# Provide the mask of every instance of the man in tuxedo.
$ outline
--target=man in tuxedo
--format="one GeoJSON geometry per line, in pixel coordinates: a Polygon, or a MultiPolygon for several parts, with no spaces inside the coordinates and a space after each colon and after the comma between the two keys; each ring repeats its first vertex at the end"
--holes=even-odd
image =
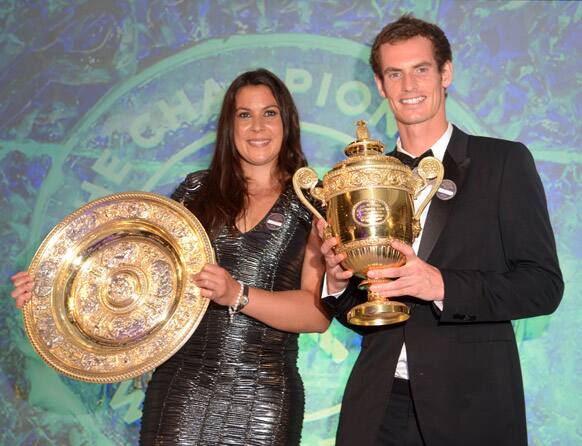
{"type": "MultiPolygon", "coordinates": [[[[391,245],[406,257],[405,266],[372,270],[368,277],[393,279],[371,287],[383,297],[407,302],[412,309],[408,322],[380,327],[359,327],[347,324],[346,314],[354,305],[364,302],[367,295],[356,288],[360,280],[339,266],[344,254],[334,254],[335,237],[322,242],[327,268],[324,303],[340,321],[363,335],[361,350],[345,389],[336,445],[516,446],[527,444],[524,396],[517,348],[511,320],[547,314],[556,310],[564,289],[543,189],[530,151],[520,143],[466,134],[446,120],[446,90],[454,78],[450,42],[439,27],[407,15],[386,26],[375,39],[370,60],[379,93],[388,100],[400,133],[393,156],[417,158],[429,150],[443,162],[450,193],[433,199],[421,218],[422,232],[411,247],[395,239],[391,245]]],[[[324,221],[318,228],[322,234],[324,221]]]]}

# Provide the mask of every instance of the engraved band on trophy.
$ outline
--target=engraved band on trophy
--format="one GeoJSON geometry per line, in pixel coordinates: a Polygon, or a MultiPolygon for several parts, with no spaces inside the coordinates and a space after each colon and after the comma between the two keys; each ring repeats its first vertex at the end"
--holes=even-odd
{"type": "MultiPolygon", "coordinates": [[[[353,271],[356,276],[366,278],[369,269],[402,266],[405,262],[404,256],[390,245],[390,239],[397,239],[410,245],[420,233],[420,216],[438,189],[443,179],[444,171],[442,163],[434,157],[424,157],[414,172],[396,158],[384,155],[384,146],[380,141],[370,139],[365,121],[358,121],[355,140],[344,149],[347,159],[339,162],[323,177],[323,187],[318,187],[318,176],[313,169],[306,167],[300,169],[294,174],[293,183],[295,191],[302,202],[316,217],[323,218],[302,192],[304,188],[326,207],[327,221],[326,236],[338,237],[337,253],[347,253],[342,266],[353,271]],[[418,208],[414,210],[414,198],[430,184],[431,190],[418,208]]],[[[383,298],[369,289],[370,284],[387,282],[391,279],[368,279],[361,282],[360,287],[368,289],[368,301],[352,308],[348,314],[348,322],[355,325],[386,325],[404,321],[409,318],[410,308],[404,303],[383,298]]]]}

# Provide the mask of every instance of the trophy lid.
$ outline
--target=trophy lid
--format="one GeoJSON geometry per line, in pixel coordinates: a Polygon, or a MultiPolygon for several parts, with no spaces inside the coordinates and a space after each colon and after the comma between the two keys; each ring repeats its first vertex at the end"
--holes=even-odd
{"type": "Polygon", "coordinates": [[[384,151],[384,144],[378,140],[370,139],[368,129],[365,121],[361,120],[357,121],[356,136],[357,139],[348,145],[344,150],[347,157],[366,155],[382,155],[384,151]]]}

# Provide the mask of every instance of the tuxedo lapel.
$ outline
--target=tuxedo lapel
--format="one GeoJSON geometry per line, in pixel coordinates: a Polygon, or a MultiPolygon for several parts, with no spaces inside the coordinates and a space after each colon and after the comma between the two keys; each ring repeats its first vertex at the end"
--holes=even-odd
{"type": "MultiPolygon", "coordinates": [[[[453,127],[453,133],[444,156],[443,163],[445,172],[443,178],[453,181],[457,188],[457,195],[460,191],[470,163],[470,158],[467,157],[467,152],[469,136],[456,127],[453,127]]],[[[435,196],[432,200],[424,226],[421,240],[418,251],[418,257],[426,261],[429,257],[445,225],[451,209],[454,204],[455,198],[448,200],[441,200],[435,196]]]]}

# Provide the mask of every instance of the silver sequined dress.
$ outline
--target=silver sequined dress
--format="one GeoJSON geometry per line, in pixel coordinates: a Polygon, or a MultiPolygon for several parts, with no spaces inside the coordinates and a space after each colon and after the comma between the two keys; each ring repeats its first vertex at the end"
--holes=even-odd
{"type": "MultiPolygon", "coordinates": [[[[299,445],[304,409],[303,384],[297,369],[298,335],[277,330],[243,314],[236,314],[233,323],[229,321],[228,308],[212,303],[194,334],[179,352],[156,370],[148,387],[144,406],[140,445],[299,445]]],[[[248,232],[231,234],[225,229],[213,242],[218,264],[230,272],[233,277],[253,287],[274,291],[294,290],[300,287],[302,262],[311,225],[311,215],[301,204],[289,186],[260,223],[248,232]]],[[[190,197],[204,180],[204,171],[189,175],[172,196],[187,206],[190,197]]]]}

